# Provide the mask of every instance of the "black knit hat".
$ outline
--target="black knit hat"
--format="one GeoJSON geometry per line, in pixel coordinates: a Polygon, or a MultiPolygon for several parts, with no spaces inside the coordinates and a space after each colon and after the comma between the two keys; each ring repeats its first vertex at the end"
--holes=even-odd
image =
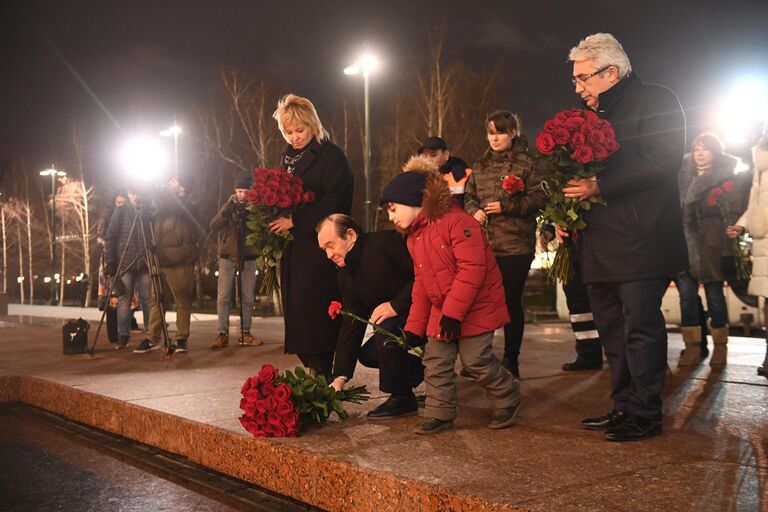
{"type": "Polygon", "coordinates": [[[403,172],[394,177],[384,188],[379,199],[379,204],[382,205],[386,203],[396,203],[410,206],[417,207],[422,205],[424,191],[426,184],[426,173],[417,171],[411,171],[407,172],[403,172]]]}
{"type": "Polygon", "coordinates": [[[253,181],[252,174],[248,172],[242,172],[236,176],[234,183],[234,189],[251,189],[253,185],[253,181]]]}
{"type": "Polygon", "coordinates": [[[448,147],[445,141],[441,137],[433,136],[427,138],[419,148],[417,152],[418,154],[422,154],[425,149],[436,150],[448,150],[448,147]]]}

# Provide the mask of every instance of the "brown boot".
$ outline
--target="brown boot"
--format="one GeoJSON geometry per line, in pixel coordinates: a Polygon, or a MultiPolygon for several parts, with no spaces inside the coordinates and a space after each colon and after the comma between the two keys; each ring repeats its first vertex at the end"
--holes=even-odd
{"type": "Polygon", "coordinates": [[[685,344],[685,348],[678,363],[678,367],[687,366],[691,366],[698,365],[701,361],[701,346],[702,330],[700,326],[685,326],[681,328],[683,340],[685,344]]]}
{"type": "Polygon", "coordinates": [[[212,349],[218,349],[226,347],[228,344],[228,333],[218,333],[217,337],[216,337],[211,346],[212,349]]]}
{"type": "Polygon", "coordinates": [[[259,346],[263,344],[263,340],[255,338],[248,332],[245,332],[239,339],[239,345],[244,346],[259,346]]]}
{"type": "Polygon", "coordinates": [[[713,339],[714,347],[710,361],[710,366],[726,366],[727,358],[728,326],[723,327],[711,328],[712,337],[713,339]]]}

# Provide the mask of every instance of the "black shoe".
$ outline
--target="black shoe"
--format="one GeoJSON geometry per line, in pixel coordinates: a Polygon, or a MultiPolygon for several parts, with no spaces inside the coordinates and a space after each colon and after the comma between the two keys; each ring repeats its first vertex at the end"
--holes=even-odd
{"type": "Polygon", "coordinates": [[[372,420],[377,420],[388,419],[417,414],[418,410],[418,404],[414,395],[396,396],[392,395],[383,403],[374,409],[367,413],[367,417],[372,420]]]}
{"type": "Polygon", "coordinates": [[[491,420],[487,426],[492,429],[500,429],[508,427],[514,424],[520,408],[520,401],[518,404],[512,407],[507,408],[494,411],[491,420]]]}
{"type": "Polygon", "coordinates": [[[594,361],[590,361],[582,358],[578,356],[575,361],[568,363],[562,364],[562,370],[567,371],[575,371],[598,370],[602,370],[602,360],[598,362],[594,361]]]}
{"type": "Polygon", "coordinates": [[[757,374],[766,377],[768,377],[768,366],[762,366],[757,368],[757,374]]]}
{"type": "Polygon", "coordinates": [[[120,336],[118,339],[117,343],[115,345],[115,349],[118,350],[126,349],[128,345],[130,338],[129,336],[120,336]]]}
{"type": "Polygon", "coordinates": [[[144,353],[155,350],[160,348],[160,346],[154,343],[148,339],[144,339],[137,348],[132,351],[135,353],[144,353]]]}
{"type": "Polygon", "coordinates": [[[586,429],[595,430],[607,430],[616,427],[625,421],[630,416],[626,413],[615,409],[602,416],[593,418],[588,418],[581,421],[581,427],[586,429]]]}
{"type": "Polygon", "coordinates": [[[514,377],[519,380],[520,378],[519,366],[518,362],[505,357],[501,362],[502,366],[511,372],[514,377]]]}
{"type": "Polygon", "coordinates": [[[434,434],[440,431],[453,428],[454,424],[452,420],[441,420],[434,418],[430,418],[414,427],[414,433],[424,435],[434,434]]]}
{"type": "Polygon", "coordinates": [[[187,344],[187,340],[185,339],[180,339],[176,341],[175,352],[176,353],[184,353],[188,352],[187,344]]]}
{"type": "Polygon", "coordinates": [[[607,440],[614,441],[631,441],[644,439],[662,434],[662,425],[661,421],[656,421],[640,417],[629,415],[622,423],[608,430],[604,435],[607,440]]]}

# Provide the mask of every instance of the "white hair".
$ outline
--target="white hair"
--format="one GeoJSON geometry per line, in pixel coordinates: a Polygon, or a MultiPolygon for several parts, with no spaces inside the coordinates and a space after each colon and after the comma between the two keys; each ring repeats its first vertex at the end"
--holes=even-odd
{"type": "Polygon", "coordinates": [[[613,35],[606,33],[595,33],[582,40],[577,46],[572,48],[569,53],[569,61],[592,60],[598,69],[613,65],[618,69],[619,77],[622,78],[630,73],[632,69],[629,59],[622,46],[613,35]]]}

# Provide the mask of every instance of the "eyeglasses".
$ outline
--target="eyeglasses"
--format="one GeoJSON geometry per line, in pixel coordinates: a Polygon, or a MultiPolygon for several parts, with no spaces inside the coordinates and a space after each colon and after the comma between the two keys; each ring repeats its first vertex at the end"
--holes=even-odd
{"type": "Polygon", "coordinates": [[[613,65],[608,65],[592,73],[585,75],[581,75],[575,76],[570,80],[574,86],[578,83],[584,84],[590,79],[595,76],[609,69],[613,65]]]}

